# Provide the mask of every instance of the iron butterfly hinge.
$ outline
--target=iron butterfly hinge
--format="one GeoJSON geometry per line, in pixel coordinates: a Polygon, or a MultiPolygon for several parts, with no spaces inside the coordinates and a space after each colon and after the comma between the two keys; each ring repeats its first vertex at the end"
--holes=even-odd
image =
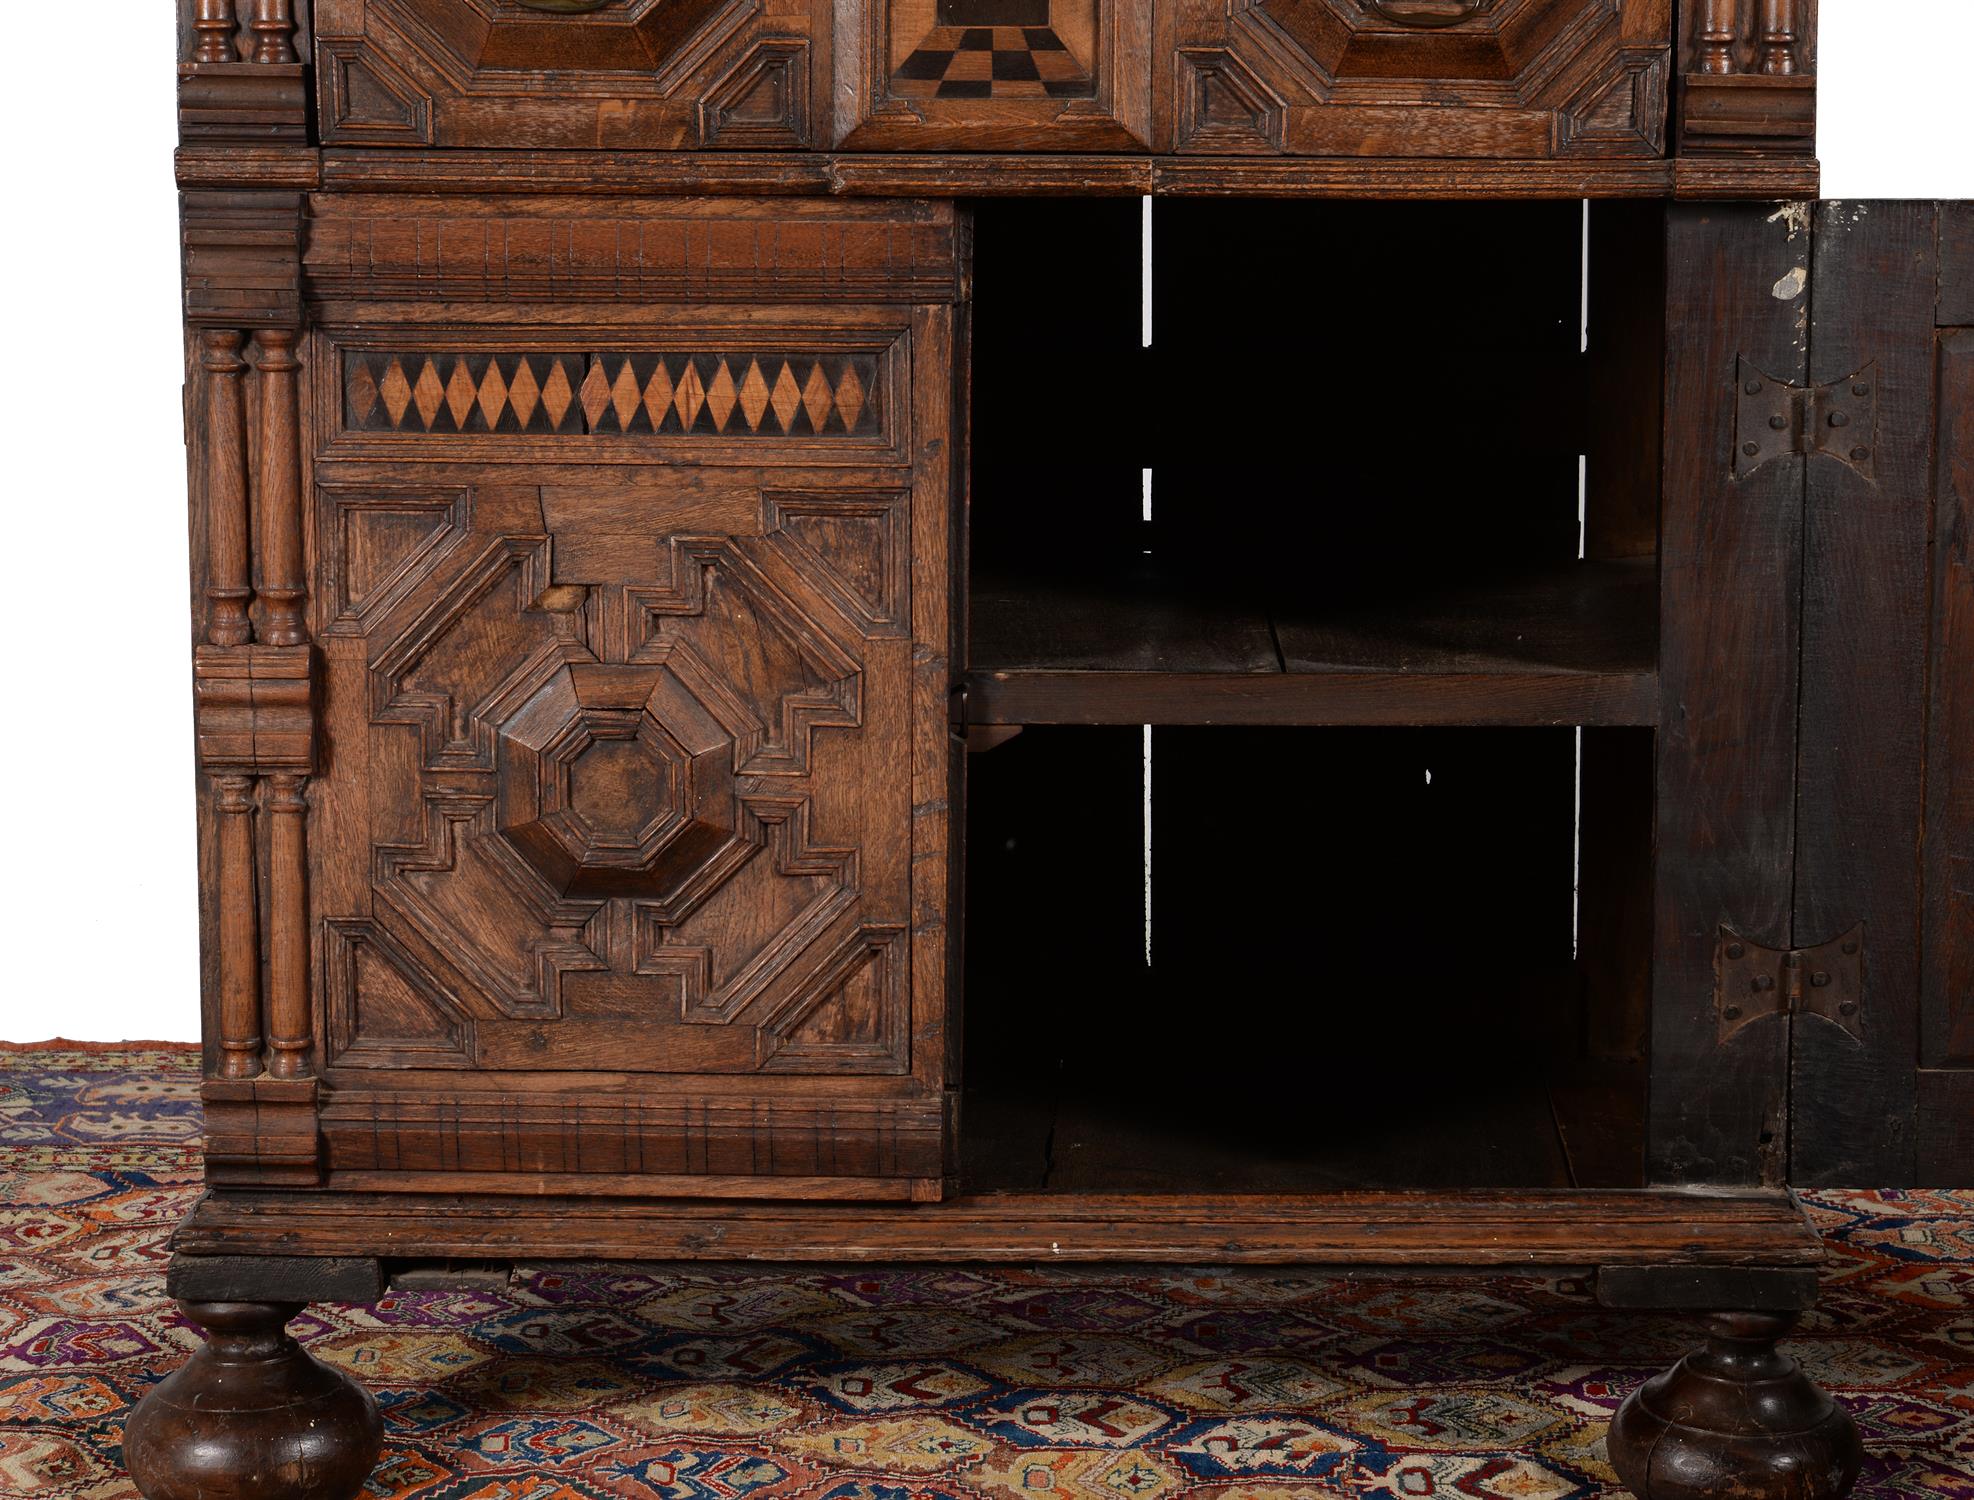
{"type": "Polygon", "coordinates": [[[1860,923],[1841,937],[1813,948],[1772,949],[1745,938],[1723,925],[1719,930],[1715,961],[1715,1004],[1719,1027],[1717,1044],[1724,1045],[1742,1030],[1768,1017],[1812,1014],[1831,1022],[1859,1041],[1863,1041],[1864,925],[1860,923]]]}
{"type": "Polygon", "coordinates": [[[1743,479],[1777,458],[1820,453],[1845,463],[1867,479],[1875,481],[1878,414],[1878,365],[1875,361],[1845,379],[1807,388],[1772,378],[1742,354],[1737,365],[1738,397],[1735,438],[1734,475],[1743,479]]]}

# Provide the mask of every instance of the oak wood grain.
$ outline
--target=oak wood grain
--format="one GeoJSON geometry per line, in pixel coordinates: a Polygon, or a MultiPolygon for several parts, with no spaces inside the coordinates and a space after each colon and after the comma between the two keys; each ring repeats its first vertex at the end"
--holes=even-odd
{"type": "Polygon", "coordinates": [[[1272,1195],[1195,1197],[999,1195],[910,1208],[627,1201],[590,1205],[471,1197],[208,1195],[195,1210],[174,1243],[181,1254],[313,1254],[731,1260],[1001,1262],[1100,1261],[1479,1266],[1642,1264],[1818,1265],[1825,1252],[1799,1207],[1781,1193],[1608,1193],[1272,1195]]]}

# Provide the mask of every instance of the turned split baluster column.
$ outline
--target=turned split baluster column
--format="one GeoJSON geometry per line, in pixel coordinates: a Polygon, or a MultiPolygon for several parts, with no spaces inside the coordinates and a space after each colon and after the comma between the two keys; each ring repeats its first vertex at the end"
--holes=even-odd
{"type": "Polygon", "coordinates": [[[1798,0],[1761,0],[1759,71],[1769,76],[1791,76],[1798,72],[1797,50],[1799,41],[1798,0]]]}
{"type": "Polygon", "coordinates": [[[235,330],[207,329],[201,335],[202,365],[207,377],[207,442],[208,610],[206,641],[219,646],[243,645],[251,639],[250,605],[252,601],[246,435],[243,413],[242,377],[247,367],[240,357],[242,334],[235,330]]]}
{"type": "Polygon", "coordinates": [[[1702,0],[1698,15],[1696,30],[1698,49],[1695,71],[1702,74],[1729,75],[1739,71],[1734,51],[1739,37],[1737,21],[1737,0],[1702,0]]]}
{"type": "Polygon", "coordinates": [[[299,439],[297,331],[265,328],[254,334],[252,356],[257,385],[251,485],[243,394],[242,333],[216,327],[201,332],[202,366],[208,375],[206,494],[208,541],[207,629],[196,659],[201,763],[213,779],[217,843],[217,924],[220,1056],[219,1077],[228,1081],[309,1078],[313,1032],[306,897],[306,779],[313,769],[313,705],[307,629],[299,439]],[[268,818],[266,869],[258,869],[257,815],[268,818]]]}
{"type": "Polygon", "coordinates": [[[193,23],[196,40],[192,61],[199,63],[229,63],[235,61],[234,37],[236,28],[233,0],[197,0],[193,23]]]}
{"type": "Polygon", "coordinates": [[[308,937],[306,903],[306,777],[286,773],[269,779],[270,861],[269,966],[270,1073],[277,1078],[309,1077],[312,1025],[308,987],[308,937]]]}
{"type": "Polygon", "coordinates": [[[256,332],[256,371],[260,382],[256,520],[260,568],[258,591],[266,611],[259,639],[268,645],[295,646],[308,641],[301,607],[304,596],[298,437],[296,332],[284,329],[266,329],[256,332]]]}
{"type": "MultiPolygon", "coordinates": [[[[260,384],[255,505],[260,594],[266,608],[259,639],[269,647],[301,648],[302,680],[282,684],[287,693],[299,685],[301,711],[308,712],[302,495],[300,481],[297,332],[286,329],[262,329],[255,334],[256,369],[260,384]]],[[[309,1076],[313,1027],[308,986],[309,954],[306,901],[306,764],[291,761],[269,776],[268,1007],[272,1076],[291,1079],[309,1076]]],[[[275,689],[261,685],[256,692],[272,707],[275,689]]],[[[258,15],[271,8],[263,0],[258,15]]]]}
{"type": "Polygon", "coordinates": [[[1681,81],[1676,153],[1680,157],[1812,156],[1815,141],[1816,83],[1805,43],[1809,11],[1803,0],[1693,0],[1686,8],[1692,47],[1691,62],[1681,81]]]}
{"type": "Polygon", "coordinates": [[[255,0],[253,15],[248,24],[254,39],[251,61],[257,64],[292,64],[298,60],[293,41],[295,27],[292,0],[255,0]]]}
{"type": "Polygon", "coordinates": [[[253,1078],[261,1073],[260,966],[255,879],[255,781],[251,776],[229,775],[218,778],[214,803],[218,824],[219,887],[217,904],[218,932],[220,1076],[229,1079],[253,1078]]]}

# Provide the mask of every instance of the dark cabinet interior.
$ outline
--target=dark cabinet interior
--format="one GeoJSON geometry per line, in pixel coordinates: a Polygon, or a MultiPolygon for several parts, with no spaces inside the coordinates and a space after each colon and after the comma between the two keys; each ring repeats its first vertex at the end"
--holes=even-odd
{"type": "Polygon", "coordinates": [[[1642,1183],[1658,606],[1654,450],[1662,364],[1626,308],[1659,295],[1633,257],[1598,258],[1636,216],[1622,206],[1155,202],[985,202],[976,205],[967,722],[978,725],[968,766],[964,1187],[1065,1191],[1620,1186],[1642,1183]],[[1041,393],[1034,350],[1043,339],[1076,351],[1041,393]],[[1351,292],[1312,294],[1322,268],[1340,263],[1351,292]]]}

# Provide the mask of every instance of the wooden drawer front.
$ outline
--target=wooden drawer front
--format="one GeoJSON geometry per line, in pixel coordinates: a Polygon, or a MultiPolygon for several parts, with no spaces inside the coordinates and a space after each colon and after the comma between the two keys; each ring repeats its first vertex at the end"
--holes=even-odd
{"type": "Polygon", "coordinates": [[[850,149],[1019,151],[1028,149],[1134,151],[1149,149],[1151,116],[1146,59],[1151,26],[1151,0],[854,0],[839,10],[844,29],[838,37],[837,144],[850,149]]]}
{"type": "Polygon", "coordinates": [[[1162,147],[1183,152],[1415,157],[1657,156],[1663,152],[1671,26],[1668,0],[1162,0],[1158,13],[1158,100],[1162,147]]]}
{"type": "Polygon", "coordinates": [[[818,0],[607,0],[591,10],[565,14],[521,0],[317,0],[315,36],[322,141],[328,145],[679,149],[713,145],[727,149],[784,149],[816,143],[812,101],[826,96],[829,35],[818,0]]]}

